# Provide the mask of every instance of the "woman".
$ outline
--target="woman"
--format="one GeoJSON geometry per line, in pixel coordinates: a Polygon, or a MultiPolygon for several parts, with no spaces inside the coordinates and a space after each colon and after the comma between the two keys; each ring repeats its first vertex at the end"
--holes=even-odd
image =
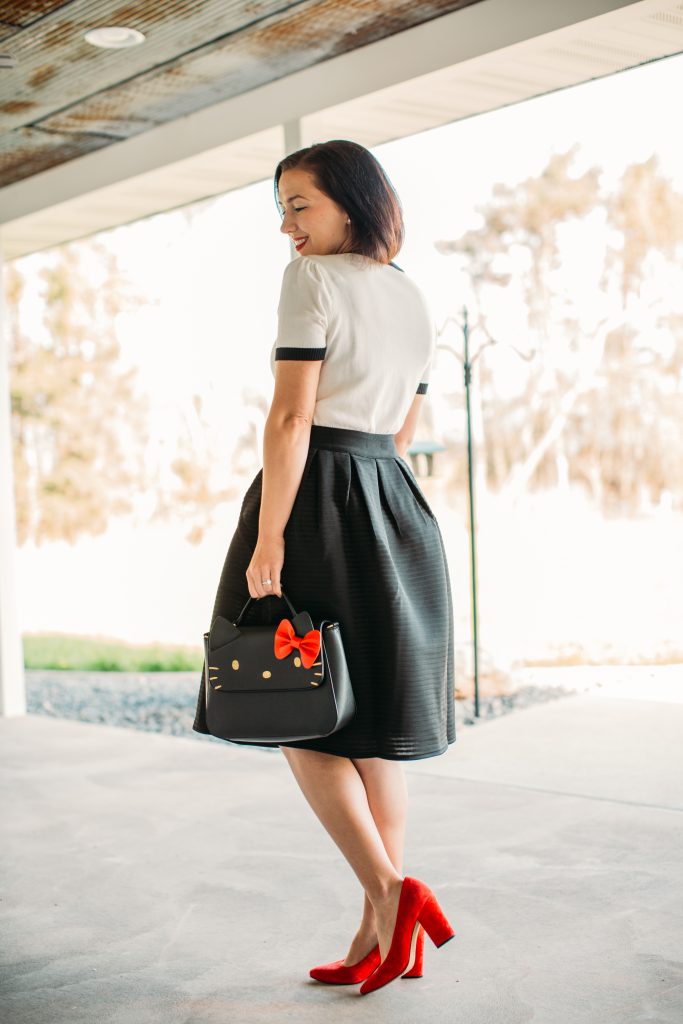
{"type": "MultiPolygon", "coordinates": [[[[284,233],[294,241],[298,255],[285,268],[278,310],[278,334],[270,355],[275,391],[264,432],[263,465],[248,488],[225,561],[212,614],[235,620],[248,598],[282,597],[282,586],[295,607],[339,621],[356,702],[355,716],[342,728],[328,737],[279,745],[307,801],[353,868],[364,890],[363,916],[345,958],[309,970],[314,979],[341,984],[363,981],[362,995],[400,976],[421,977],[424,928],[438,947],[455,934],[427,884],[401,873],[408,791],[401,762],[440,755],[455,741],[452,602],[446,556],[437,522],[405,459],[428,384],[436,343],[434,325],[424,294],[392,261],[404,242],[401,205],[382,167],[367,149],[348,140],[335,140],[301,149],[279,162],[273,181],[284,233]]],[[[250,624],[276,624],[288,613],[285,605],[271,599],[251,606],[250,624]]],[[[194,730],[207,733],[202,676],[194,730]]]]}

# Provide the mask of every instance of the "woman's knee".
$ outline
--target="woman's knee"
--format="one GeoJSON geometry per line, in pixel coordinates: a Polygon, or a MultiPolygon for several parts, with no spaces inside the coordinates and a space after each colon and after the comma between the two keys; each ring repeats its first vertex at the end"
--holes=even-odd
{"type": "Polygon", "coordinates": [[[392,812],[403,813],[407,804],[407,786],[404,769],[400,762],[379,758],[352,759],[362,779],[369,797],[384,806],[387,813],[392,812]]]}
{"type": "Polygon", "coordinates": [[[319,769],[323,769],[327,767],[337,767],[342,762],[350,763],[351,759],[319,751],[303,748],[296,748],[280,745],[279,748],[291,765],[316,767],[319,769]]]}
{"type": "Polygon", "coordinates": [[[351,758],[358,771],[361,776],[371,779],[379,780],[384,782],[391,781],[405,781],[405,773],[402,765],[400,761],[381,758],[379,757],[371,757],[367,758],[351,758]]]}

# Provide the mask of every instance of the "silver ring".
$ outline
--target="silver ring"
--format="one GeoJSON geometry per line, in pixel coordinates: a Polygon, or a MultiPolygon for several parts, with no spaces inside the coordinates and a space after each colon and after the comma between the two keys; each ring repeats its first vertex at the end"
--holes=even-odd
{"type": "Polygon", "coordinates": [[[270,579],[263,580],[261,581],[264,585],[268,584],[272,584],[272,579],[268,578],[270,579]]]}

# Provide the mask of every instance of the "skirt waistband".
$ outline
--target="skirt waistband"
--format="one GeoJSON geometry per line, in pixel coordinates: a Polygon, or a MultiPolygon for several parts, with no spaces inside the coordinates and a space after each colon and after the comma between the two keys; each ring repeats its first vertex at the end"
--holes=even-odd
{"type": "Polygon", "coordinates": [[[382,434],[352,429],[313,424],[311,428],[309,448],[335,449],[348,451],[371,457],[398,457],[394,434],[382,434]]]}

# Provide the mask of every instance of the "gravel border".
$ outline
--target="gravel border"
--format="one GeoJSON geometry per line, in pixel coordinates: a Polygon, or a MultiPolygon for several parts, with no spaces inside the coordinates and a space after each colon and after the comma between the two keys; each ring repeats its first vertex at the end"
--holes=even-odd
{"type": "MultiPolygon", "coordinates": [[[[28,713],[194,738],[223,743],[228,741],[198,734],[192,730],[199,684],[199,672],[168,672],[134,673],[25,669],[28,713]]],[[[527,684],[504,696],[480,697],[480,718],[475,719],[473,699],[455,701],[456,727],[478,725],[516,710],[579,692],[568,686],[543,686],[527,684]]],[[[277,752],[278,748],[252,747],[265,752],[277,752]]]]}

